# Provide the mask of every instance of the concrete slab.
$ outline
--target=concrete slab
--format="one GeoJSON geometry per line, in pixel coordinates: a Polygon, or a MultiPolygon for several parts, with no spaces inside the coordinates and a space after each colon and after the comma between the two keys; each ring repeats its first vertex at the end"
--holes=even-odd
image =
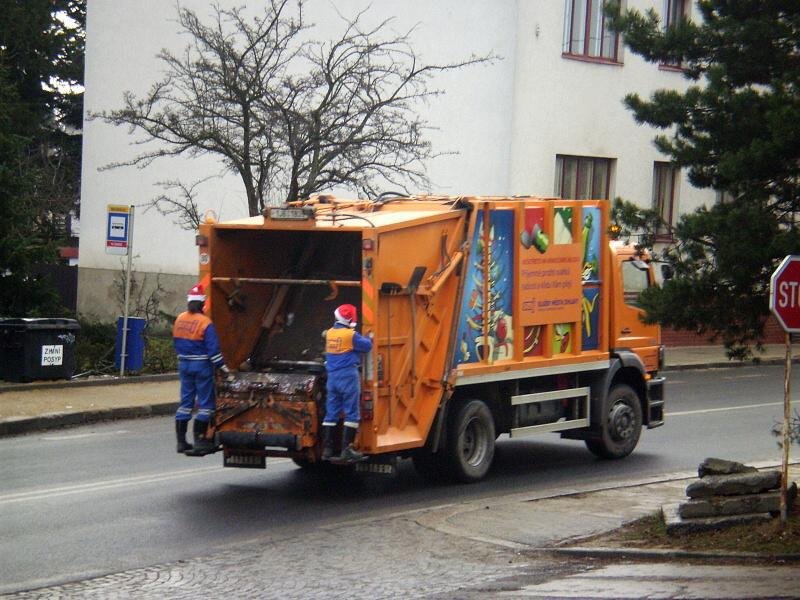
{"type": "Polygon", "coordinates": [[[699,598],[732,599],[755,598],[797,598],[800,591],[800,568],[795,566],[753,567],[742,566],[696,565],[679,562],[658,563],[634,564],[625,563],[606,566],[567,577],[497,594],[498,598],[510,597],[521,598],[611,598],[619,599],[638,598],[699,598]]]}

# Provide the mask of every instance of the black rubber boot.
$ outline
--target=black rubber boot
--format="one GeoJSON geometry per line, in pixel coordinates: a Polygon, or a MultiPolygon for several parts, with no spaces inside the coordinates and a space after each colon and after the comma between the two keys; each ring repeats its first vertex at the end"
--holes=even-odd
{"type": "Polygon", "coordinates": [[[333,445],[333,434],[335,427],[323,425],[322,429],[323,449],[321,457],[322,461],[328,461],[332,458],[334,450],[333,445]]]}
{"type": "Polygon", "coordinates": [[[213,441],[205,438],[208,427],[208,422],[195,419],[193,428],[194,438],[194,444],[193,448],[185,453],[188,456],[202,456],[215,452],[215,447],[213,441]]]}
{"type": "Polygon", "coordinates": [[[188,420],[176,420],[175,425],[176,423],[177,451],[179,453],[184,453],[189,450],[192,450],[193,446],[186,441],[186,435],[188,427],[188,420]]]}
{"type": "Polygon", "coordinates": [[[351,463],[358,462],[366,458],[364,455],[353,447],[353,443],[358,429],[351,427],[345,426],[343,427],[342,448],[341,454],[339,458],[339,462],[344,463],[351,463]]]}

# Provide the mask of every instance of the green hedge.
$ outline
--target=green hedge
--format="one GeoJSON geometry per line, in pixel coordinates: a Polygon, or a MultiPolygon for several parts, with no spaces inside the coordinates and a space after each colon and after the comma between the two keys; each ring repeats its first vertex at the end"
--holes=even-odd
{"type": "MultiPolygon", "coordinates": [[[[77,335],[75,352],[76,356],[76,374],[94,375],[115,374],[117,371],[114,365],[114,356],[116,340],[116,324],[79,319],[81,329],[77,335]]],[[[169,373],[177,371],[177,360],[174,350],[171,336],[162,333],[158,334],[149,334],[145,328],[145,340],[144,365],[139,374],[169,373]]]]}

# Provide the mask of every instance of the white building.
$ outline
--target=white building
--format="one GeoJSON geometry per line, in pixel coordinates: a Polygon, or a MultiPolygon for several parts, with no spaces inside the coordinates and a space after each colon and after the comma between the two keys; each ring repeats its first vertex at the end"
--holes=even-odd
{"type": "MultiPolygon", "coordinates": [[[[426,62],[444,62],[492,52],[504,58],[492,66],[480,66],[442,75],[433,85],[447,92],[420,109],[437,129],[431,137],[436,151],[457,151],[458,155],[436,158],[428,167],[434,193],[510,195],[525,194],[612,198],[620,196],[643,206],[658,206],[669,219],[714,200],[713,192],[692,188],[681,173],[673,173],[652,142],[656,131],[636,124],[621,100],[627,92],[637,92],[645,98],[657,88],[683,88],[686,84],[679,70],[669,65],[650,65],[628,51],[604,26],[597,0],[381,0],[336,0],[308,0],[306,16],[316,24],[319,39],[341,31],[336,11],[347,17],[371,4],[369,19],[394,17],[393,28],[400,32],[416,26],[412,36],[417,53],[426,62]]],[[[82,191],[78,310],[104,319],[119,314],[113,282],[120,277],[123,261],[105,252],[107,209],[108,204],[142,205],[162,191],[157,182],[179,179],[188,182],[221,172],[222,164],[215,159],[162,159],[141,170],[134,167],[98,170],[109,162],[129,160],[141,151],[125,128],[112,127],[96,119],[85,122],[82,191]]],[[[125,90],[141,95],[164,74],[157,54],[163,47],[179,53],[189,42],[178,30],[175,4],[161,0],[88,0],[85,93],[86,112],[120,108],[125,90]]],[[[183,308],[186,289],[194,282],[197,264],[194,236],[155,211],[137,207],[134,236],[134,273],[152,287],[158,278],[168,292],[160,308],[171,313],[183,308]]],[[[238,177],[228,176],[205,183],[198,195],[201,209],[214,209],[223,220],[247,215],[244,189],[238,177]]],[[[690,0],[628,0],[627,5],[642,10],[653,8],[668,20],[694,9],[690,0]]],[[[209,13],[210,0],[182,0],[181,5],[203,14],[209,13]]],[[[240,6],[239,0],[221,0],[220,5],[240,6]]]]}

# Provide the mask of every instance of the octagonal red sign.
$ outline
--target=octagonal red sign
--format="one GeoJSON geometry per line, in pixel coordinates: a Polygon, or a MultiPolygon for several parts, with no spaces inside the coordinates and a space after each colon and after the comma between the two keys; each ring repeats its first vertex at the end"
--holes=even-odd
{"type": "Polygon", "coordinates": [[[771,276],[770,285],[770,309],[785,331],[792,333],[800,332],[800,256],[793,255],[786,256],[771,276]]]}

